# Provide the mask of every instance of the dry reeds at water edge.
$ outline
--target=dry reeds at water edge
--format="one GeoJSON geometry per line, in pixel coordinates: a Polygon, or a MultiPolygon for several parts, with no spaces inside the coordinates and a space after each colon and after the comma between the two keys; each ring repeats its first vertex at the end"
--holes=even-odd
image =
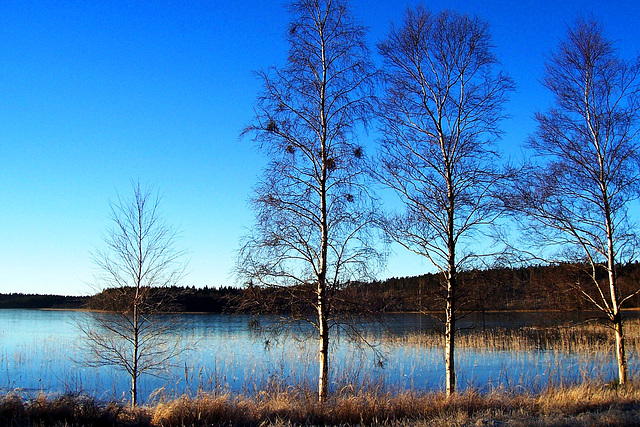
{"type": "Polygon", "coordinates": [[[250,396],[229,393],[203,394],[193,397],[184,397],[133,410],[124,405],[112,403],[103,404],[82,396],[67,395],[52,397],[39,396],[32,400],[25,400],[14,394],[7,394],[0,402],[0,425],[5,426],[275,426],[312,425],[431,426],[496,425],[534,425],[541,426],[574,425],[590,425],[625,426],[638,425],[640,418],[640,383],[621,387],[586,383],[568,388],[550,388],[539,394],[515,393],[497,389],[484,395],[470,390],[447,399],[443,393],[423,393],[415,392],[379,393],[375,391],[346,391],[334,394],[326,405],[318,404],[312,391],[292,388],[262,393],[250,396]]]}
{"type": "MultiPolygon", "coordinates": [[[[590,322],[577,325],[555,325],[550,327],[530,326],[518,328],[496,327],[482,330],[472,329],[459,331],[456,340],[456,347],[461,348],[467,348],[516,352],[535,350],[552,350],[569,353],[575,353],[585,355],[600,352],[604,353],[613,352],[614,337],[607,325],[596,322],[590,322]]],[[[392,335],[384,337],[384,341],[398,345],[440,348],[443,344],[442,334],[436,331],[414,332],[403,335],[392,335]]],[[[640,354],[640,320],[634,319],[625,322],[626,345],[630,353],[640,354]]]]}

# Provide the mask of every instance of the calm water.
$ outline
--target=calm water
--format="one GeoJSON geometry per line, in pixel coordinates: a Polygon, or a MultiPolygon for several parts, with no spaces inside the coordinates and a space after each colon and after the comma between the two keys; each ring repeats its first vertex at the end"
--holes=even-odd
{"type": "MultiPolygon", "coordinates": [[[[188,393],[194,394],[199,390],[225,389],[250,393],[266,388],[271,384],[314,384],[317,373],[315,341],[291,338],[283,342],[271,340],[268,346],[249,329],[250,317],[246,316],[188,314],[179,316],[184,329],[180,336],[187,349],[176,361],[176,365],[161,378],[143,376],[140,381],[141,399],[145,400],[188,393]]],[[[79,312],[0,309],[0,392],[18,390],[27,396],[39,393],[85,392],[102,399],[128,399],[129,378],[113,368],[88,368],[83,364],[82,339],[72,319],[88,315],[79,312]]],[[[616,364],[611,354],[593,354],[588,357],[554,351],[534,351],[518,352],[460,349],[457,354],[458,388],[475,387],[485,390],[498,386],[533,388],[545,387],[549,382],[575,382],[585,377],[610,380],[616,364]]],[[[443,351],[439,349],[427,349],[414,345],[381,344],[376,347],[385,358],[382,367],[370,349],[362,349],[347,339],[338,337],[332,348],[332,388],[371,383],[391,389],[441,390],[444,382],[443,351]]],[[[385,328],[396,334],[435,327],[428,318],[414,314],[387,316],[385,328]]],[[[473,320],[477,324],[483,322],[488,326],[509,323],[517,326],[540,322],[544,319],[529,316],[518,318],[493,317],[473,320]]],[[[630,354],[630,369],[636,371],[637,357],[630,354]]],[[[371,327],[372,333],[380,332],[381,327],[371,327]]],[[[267,324],[271,319],[264,317],[260,321],[267,324]]]]}

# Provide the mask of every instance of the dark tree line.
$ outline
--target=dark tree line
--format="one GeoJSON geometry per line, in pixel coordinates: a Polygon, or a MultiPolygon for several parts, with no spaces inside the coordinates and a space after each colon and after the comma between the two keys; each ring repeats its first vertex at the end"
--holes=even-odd
{"type": "MultiPolygon", "coordinates": [[[[464,307],[476,311],[559,310],[575,311],[592,309],[575,287],[578,280],[589,280],[581,265],[562,263],[562,264],[466,271],[460,274],[460,279],[481,298],[467,298],[464,307]]],[[[439,310],[445,302],[437,273],[429,273],[419,276],[395,277],[380,281],[352,283],[342,288],[336,296],[336,309],[342,313],[381,314],[395,312],[423,312],[433,309],[439,310]]],[[[184,313],[223,313],[232,314],[243,313],[284,314],[293,311],[304,314],[304,305],[294,306],[284,292],[293,290],[236,287],[204,288],[172,286],[161,292],[172,294],[173,312],[184,313]]],[[[11,293],[13,294],[0,294],[0,309],[97,309],[102,306],[98,301],[104,299],[100,294],[89,297],[11,293]]],[[[640,263],[636,262],[618,267],[618,279],[624,291],[635,289],[640,281],[640,263]]],[[[640,308],[640,295],[628,300],[627,308],[640,308]]],[[[600,270],[598,278],[605,279],[605,270],[600,270]]]]}
{"type": "Polygon", "coordinates": [[[90,297],[69,296],[55,295],[26,294],[18,293],[12,293],[10,294],[0,294],[0,309],[76,309],[83,308],[88,302],[90,297]]]}
{"type": "MultiPolygon", "coordinates": [[[[464,288],[468,290],[463,306],[467,311],[481,311],[550,310],[577,311],[594,309],[583,297],[577,284],[585,283],[592,278],[584,272],[584,265],[561,263],[552,265],[537,265],[513,268],[500,268],[466,271],[459,275],[464,288]]],[[[362,298],[381,311],[390,312],[420,312],[440,310],[444,305],[444,296],[441,289],[439,275],[432,273],[419,276],[394,278],[362,286],[362,298]]],[[[635,262],[618,267],[618,279],[623,290],[632,290],[637,288],[640,281],[640,264],[635,262]]],[[[636,296],[628,301],[627,308],[640,307],[640,296],[636,296]]],[[[599,280],[604,280],[607,274],[605,269],[600,269],[598,273],[599,280]]]]}
{"type": "MultiPolygon", "coordinates": [[[[203,288],[173,286],[165,288],[155,288],[151,290],[149,298],[152,301],[157,301],[170,300],[171,304],[163,309],[170,312],[207,313],[223,313],[238,312],[237,308],[240,304],[240,297],[243,292],[240,288],[232,287],[210,288],[207,287],[203,288]]],[[[115,292],[115,289],[106,289],[100,293],[91,297],[85,302],[84,307],[90,309],[104,309],[104,301],[110,299],[105,296],[115,292]]]]}

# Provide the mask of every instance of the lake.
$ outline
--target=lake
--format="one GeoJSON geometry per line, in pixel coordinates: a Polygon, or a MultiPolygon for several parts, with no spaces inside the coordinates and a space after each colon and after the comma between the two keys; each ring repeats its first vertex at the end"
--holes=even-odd
{"type": "MultiPolygon", "coordinates": [[[[268,345],[250,329],[251,316],[208,314],[179,314],[179,322],[183,327],[180,338],[186,349],[172,368],[160,378],[143,376],[139,385],[141,402],[203,391],[222,390],[252,393],[271,387],[304,384],[314,387],[317,376],[316,340],[306,340],[300,335],[283,340],[270,340],[268,345]]],[[[85,393],[101,399],[128,399],[129,379],[124,373],[108,367],[90,368],[83,363],[82,338],[73,320],[89,315],[83,312],[4,309],[0,312],[0,388],[2,392],[17,391],[28,397],[41,393],[85,393]]],[[[426,347],[416,343],[379,339],[384,334],[399,335],[435,327],[433,320],[418,314],[387,315],[383,326],[369,324],[369,335],[377,345],[376,350],[384,357],[382,365],[371,349],[362,347],[343,336],[335,336],[331,350],[331,390],[368,385],[391,389],[443,390],[444,381],[444,351],[440,348],[426,347]]],[[[607,381],[614,379],[615,360],[612,352],[596,352],[586,355],[549,349],[518,351],[501,351],[479,348],[459,348],[456,360],[459,389],[474,387],[484,391],[497,387],[540,389],[551,383],[571,383],[589,378],[607,381]]],[[[542,312],[516,316],[490,315],[467,320],[467,326],[522,326],[543,323],[548,316],[542,312]]],[[[638,362],[637,354],[629,350],[629,373],[635,372],[638,362]]],[[[267,325],[273,320],[265,315],[259,321],[267,325]]]]}

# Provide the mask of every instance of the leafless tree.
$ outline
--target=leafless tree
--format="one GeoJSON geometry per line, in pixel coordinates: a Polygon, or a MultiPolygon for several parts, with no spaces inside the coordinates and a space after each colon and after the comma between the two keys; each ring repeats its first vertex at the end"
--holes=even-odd
{"type": "Polygon", "coordinates": [[[258,287],[279,288],[295,308],[289,311],[309,320],[317,330],[319,363],[318,396],[320,401],[326,400],[329,368],[329,329],[339,325],[335,302],[336,292],[349,282],[369,277],[370,267],[380,259],[372,238],[374,219],[372,197],[365,182],[365,154],[356,137],[371,115],[375,73],[365,43],[365,29],[355,21],[343,0],[296,0],[288,6],[293,19],[288,28],[289,55],[286,66],[258,72],[265,88],[258,98],[255,121],[244,131],[251,134],[270,159],[262,180],[256,188],[252,204],[256,212],[256,225],[244,240],[238,258],[238,271],[244,281],[258,287]]]}
{"type": "Polygon", "coordinates": [[[173,294],[166,289],[178,283],[185,270],[185,263],[181,261],[184,252],[176,248],[176,231],[164,223],[159,211],[160,195],[134,184],[131,198],[118,197],[117,201],[111,203],[111,219],[114,225],[106,234],[103,248],[96,251],[92,256],[98,271],[95,278],[96,284],[102,291],[92,298],[88,320],[77,323],[84,335],[88,351],[87,363],[94,367],[111,366],[124,370],[131,378],[131,405],[136,406],[138,402],[138,378],[144,374],[158,375],[166,370],[170,361],[182,351],[175,329],[174,317],[166,314],[172,310],[173,294]]]}
{"type": "Polygon", "coordinates": [[[630,61],[620,59],[613,43],[605,38],[601,26],[595,21],[578,20],[547,62],[543,84],[555,96],[555,105],[546,113],[537,113],[538,129],[527,143],[535,155],[529,173],[522,175],[516,185],[516,193],[509,202],[515,211],[526,214],[523,223],[528,241],[536,241],[546,249],[547,257],[554,248],[560,257],[585,266],[590,279],[588,283],[575,283],[578,290],[593,306],[605,314],[615,332],[619,383],[627,382],[627,369],[621,308],[624,303],[640,291],[636,289],[622,293],[617,278],[616,267],[637,258],[638,240],[629,216],[630,203],[639,197],[640,153],[637,141],[638,131],[640,57],[630,61]]]}
{"type": "Polygon", "coordinates": [[[492,223],[501,210],[494,193],[496,185],[503,176],[496,164],[498,157],[491,142],[499,135],[498,122],[503,116],[503,107],[507,93],[513,89],[513,82],[505,73],[496,71],[498,63],[494,55],[488,25],[480,19],[448,11],[435,14],[421,7],[406,12],[402,26],[392,28],[386,41],[378,45],[385,62],[387,89],[380,110],[383,133],[380,180],[395,191],[404,203],[407,212],[390,216],[386,224],[386,230],[393,240],[410,250],[427,258],[441,273],[444,301],[446,388],[447,396],[455,392],[455,335],[460,286],[458,273],[478,258],[478,239],[484,227],[492,223]]]}

